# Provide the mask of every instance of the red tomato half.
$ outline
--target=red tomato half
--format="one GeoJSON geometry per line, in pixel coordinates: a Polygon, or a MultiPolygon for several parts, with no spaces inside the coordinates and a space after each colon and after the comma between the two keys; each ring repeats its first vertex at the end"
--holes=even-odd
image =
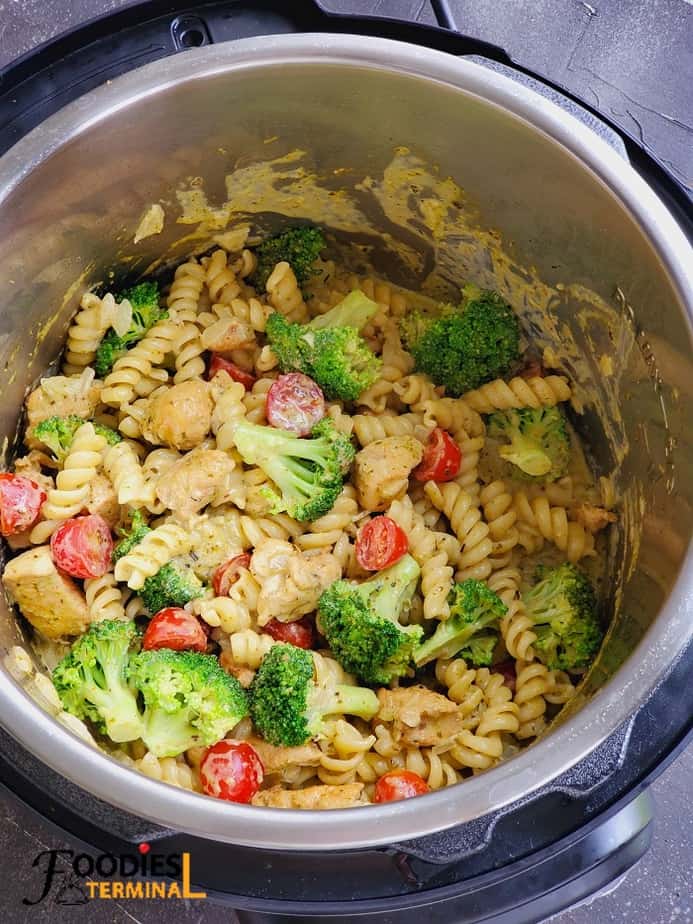
{"type": "Polygon", "coordinates": [[[218,567],[213,577],[213,589],[216,596],[227,596],[231,587],[240,577],[241,569],[245,569],[249,568],[252,556],[248,553],[242,553],[233,557],[218,567]]]}
{"type": "Polygon", "coordinates": [[[21,532],[34,525],[39,515],[41,507],[47,496],[46,492],[37,484],[24,476],[3,472],[0,476],[0,533],[4,536],[10,536],[21,532]]]}
{"type": "Polygon", "coordinates": [[[210,748],[203,759],[200,768],[200,776],[204,792],[208,795],[218,798],[240,803],[249,803],[262,784],[264,776],[264,768],[259,756],[253,747],[248,743],[231,739],[224,739],[210,748]]]}
{"type": "Polygon", "coordinates": [[[357,535],[355,547],[357,561],[364,569],[377,571],[384,569],[395,563],[405,555],[408,549],[408,537],[402,528],[393,520],[386,516],[377,516],[360,529],[357,535]]]}
{"type": "Polygon", "coordinates": [[[110,569],[113,544],[109,524],[98,513],[66,520],[51,537],[51,551],[54,562],[58,568],[71,576],[84,579],[100,577],[110,569]]]}
{"type": "Polygon", "coordinates": [[[205,652],[207,647],[207,636],[198,618],[181,607],[169,607],[161,610],[152,617],[145,631],[142,641],[142,647],[146,650],[152,650],[166,648],[178,651],[187,650],[205,652]]]}
{"type": "Polygon", "coordinates": [[[276,619],[272,619],[268,624],[264,626],[264,631],[273,637],[276,641],[288,643],[300,648],[309,650],[313,648],[314,642],[314,631],[313,624],[305,617],[301,619],[291,622],[283,623],[276,619]]]}
{"type": "Polygon", "coordinates": [[[233,380],[242,384],[246,390],[250,390],[255,383],[256,379],[252,374],[242,369],[235,364],[216,353],[212,353],[208,368],[208,380],[212,380],[219,371],[225,371],[233,380]]]}
{"type": "Polygon", "coordinates": [[[374,801],[377,803],[402,800],[421,795],[430,791],[427,783],[422,777],[412,771],[404,770],[393,770],[380,777],[375,786],[374,801]]]}
{"type": "Polygon", "coordinates": [[[462,457],[460,448],[447,431],[438,427],[433,430],[429,437],[421,463],[413,472],[414,477],[419,481],[424,482],[432,480],[438,482],[444,482],[454,479],[459,471],[462,457]]]}
{"type": "Polygon", "coordinates": [[[289,373],[278,377],[268,391],[266,402],[266,411],[268,422],[274,427],[292,432],[301,437],[309,435],[314,426],[324,417],[325,411],[324,395],[318,384],[309,377],[301,373],[289,373]]]}

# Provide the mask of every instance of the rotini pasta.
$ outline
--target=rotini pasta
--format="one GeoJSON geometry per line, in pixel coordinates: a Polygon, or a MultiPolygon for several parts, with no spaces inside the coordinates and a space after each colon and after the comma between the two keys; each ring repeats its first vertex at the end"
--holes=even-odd
{"type": "Polygon", "coordinates": [[[514,377],[507,383],[501,379],[497,379],[475,390],[466,393],[461,397],[469,406],[480,413],[489,414],[496,410],[506,410],[515,408],[551,406],[570,399],[572,393],[566,377],[550,375],[545,377],[536,376],[531,378],[514,377]]]}
{"type": "Polygon", "coordinates": [[[515,493],[514,506],[519,523],[532,529],[519,532],[519,542],[529,551],[535,551],[541,548],[544,540],[551,541],[564,553],[570,562],[576,562],[583,557],[594,555],[594,536],[579,523],[568,520],[568,512],[562,507],[552,507],[547,497],[541,496],[530,500],[524,491],[515,493]]]}
{"type": "Polygon", "coordinates": [[[143,586],[146,578],[152,576],[173,558],[189,551],[191,546],[189,534],[179,526],[169,523],[157,527],[148,533],[125,555],[116,562],[114,574],[117,581],[126,583],[132,590],[140,590],[143,586]]]}
{"type": "Polygon", "coordinates": [[[305,323],[308,319],[308,312],[295,276],[289,264],[285,262],[279,262],[267,280],[267,293],[272,307],[282,314],[289,320],[296,323],[305,323]]]}
{"type": "Polygon", "coordinates": [[[173,351],[175,343],[180,331],[180,325],[172,319],[166,319],[155,324],[135,346],[116,361],[111,372],[106,378],[101,393],[101,400],[108,405],[121,408],[131,402],[136,395],[141,397],[150,395],[153,391],[168,380],[168,374],[165,369],[157,368],[163,361],[166,354],[173,351]]]}
{"type": "Polygon", "coordinates": [[[482,519],[480,510],[473,498],[457,484],[450,482],[439,485],[434,482],[428,482],[425,486],[426,493],[436,507],[447,517],[454,532],[462,547],[462,552],[457,562],[458,568],[456,576],[459,581],[469,578],[485,580],[491,572],[491,563],[489,559],[493,551],[493,544],[489,536],[489,527],[482,519]]]}
{"type": "Polygon", "coordinates": [[[106,294],[103,299],[88,291],[81,299],[80,308],[69,327],[62,372],[66,375],[78,374],[94,361],[97,348],[104,335],[116,320],[119,308],[112,293],[106,294]]]}

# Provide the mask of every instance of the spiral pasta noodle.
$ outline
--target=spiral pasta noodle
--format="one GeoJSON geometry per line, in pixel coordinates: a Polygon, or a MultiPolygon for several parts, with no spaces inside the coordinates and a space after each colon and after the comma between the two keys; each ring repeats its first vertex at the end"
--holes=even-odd
{"type": "Polygon", "coordinates": [[[325,733],[326,734],[317,775],[321,782],[330,785],[339,785],[353,781],[356,777],[357,770],[366,753],[370,750],[375,740],[375,735],[363,735],[355,726],[343,719],[339,719],[326,724],[325,733]]]}
{"type": "Polygon", "coordinates": [[[190,259],[176,269],[167,299],[167,305],[171,317],[174,318],[183,311],[189,316],[197,313],[202,290],[206,280],[206,271],[195,259],[190,259]]]}
{"type": "Polygon", "coordinates": [[[530,500],[525,492],[521,491],[514,495],[514,508],[517,514],[518,521],[532,528],[534,536],[520,532],[520,541],[526,547],[530,545],[533,551],[542,546],[544,540],[551,541],[565,554],[570,562],[577,562],[580,558],[594,554],[594,536],[579,523],[570,521],[564,507],[552,507],[547,497],[543,496],[536,497],[530,500]]]}
{"type": "Polygon", "coordinates": [[[173,383],[178,384],[193,379],[202,377],[205,371],[206,365],[202,356],[204,349],[199,327],[191,321],[186,321],[182,326],[174,343],[175,363],[176,370],[173,383]]]}
{"type": "Polygon", "coordinates": [[[516,664],[516,675],[514,701],[518,707],[518,714],[519,726],[515,734],[517,738],[522,740],[538,736],[543,730],[545,726],[546,699],[545,695],[551,691],[552,683],[551,673],[544,665],[537,661],[529,662],[518,660],[516,664]]]}
{"type": "Polygon", "coordinates": [[[572,392],[566,378],[558,375],[551,375],[544,377],[537,376],[526,379],[521,377],[514,377],[507,383],[500,378],[483,385],[479,388],[465,393],[462,398],[469,406],[480,413],[490,414],[494,411],[522,408],[552,407],[559,403],[570,399],[572,392]]]}
{"type": "Polygon", "coordinates": [[[246,415],[246,406],[244,399],[246,393],[243,385],[234,381],[225,373],[218,373],[213,382],[214,407],[211,421],[212,431],[215,435],[217,448],[223,451],[229,451],[235,446],[233,436],[237,426],[246,415]]]}
{"type": "Polygon", "coordinates": [[[256,381],[250,391],[244,394],[243,401],[246,411],[246,418],[249,422],[257,424],[266,424],[266,407],[267,395],[275,380],[274,377],[264,376],[256,381]]]}
{"type": "Polygon", "coordinates": [[[453,482],[438,484],[434,482],[427,482],[425,486],[426,493],[437,508],[447,517],[454,532],[462,547],[462,552],[458,561],[457,580],[464,580],[470,578],[485,580],[491,572],[491,565],[489,558],[493,550],[493,544],[489,536],[489,527],[482,519],[480,510],[474,499],[459,486],[453,482]]]}
{"type": "Polygon", "coordinates": [[[36,545],[45,542],[62,522],[79,514],[85,506],[89,496],[89,487],[102,465],[102,454],[107,444],[105,437],[96,433],[93,424],[87,422],[81,425],[76,431],[62,470],[57,474],[55,487],[48,490],[47,497],[41,509],[42,520],[30,532],[30,541],[36,545]]]}
{"type": "Polygon", "coordinates": [[[357,414],[352,417],[354,434],[359,444],[364,447],[375,441],[394,436],[414,436],[420,440],[425,441],[432,428],[428,428],[424,425],[423,418],[420,414],[392,414],[384,413],[377,416],[362,414],[357,414]]]}
{"type": "Polygon", "coordinates": [[[322,517],[310,523],[310,530],[297,537],[296,542],[297,547],[304,551],[330,548],[337,543],[346,530],[353,525],[359,511],[355,490],[352,485],[347,485],[343,489],[331,510],[322,517]]]}
{"type": "Polygon", "coordinates": [[[126,616],[122,593],[116,582],[113,572],[108,572],[102,576],[97,578],[86,579],[84,587],[90,623],[107,619],[112,620],[125,620],[126,616]]]}
{"type": "Polygon", "coordinates": [[[489,578],[488,583],[489,588],[497,593],[507,608],[506,614],[501,621],[500,627],[502,636],[509,654],[516,659],[527,662],[534,660],[535,655],[532,645],[536,638],[536,634],[533,630],[533,623],[527,614],[519,592],[521,576],[518,570],[511,568],[506,568],[496,572],[489,578]]]}
{"type": "Polygon", "coordinates": [[[306,323],[309,318],[308,312],[295,276],[289,263],[282,261],[277,264],[267,280],[266,287],[269,300],[273,308],[294,323],[306,323]]]}
{"type": "Polygon", "coordinates": [[[124,440],[108,448],[104,457],[104,469],[116,492],[119,504],[138,508],[145,507],[149,508],[156,507],[155,484],[147,479],[136,452],[130,442],[124,440]]]}
{"type": "Polygon", "coordinates": [[[449,431],[459,440],[457,435],[461,430],[473,437],[483,436],[485,429],[483,421],[479,413],[468,405],[462,398],[435,397],[421,402],[419,410],[423,413],[424,424],[432,428],[437,426],[449,431]]]}
{"type": "Polygon", "coordinates": [[[410,498],[406,496],[391,503],[387,513],[407,534],[409,541],[409,551],[421,568],[421,588],[424,602],[423,612],[425,619],[449,619],[450,611],[447,599],[452,585],[453,569],[450,565],[448,554],[438,543],[436,533],[426,528],[424,522],[415,512],[410,498]]]}
{"type": "Polygon", "coordinates": [[[205,280],[211,303],[229,305],[240,294],[240,287],[237,281],[235,272],[232,267],[228,265],[227,256],[223,250],[217,249],[203,263],[205,274],[205,280]]]}
{"type": "Polygon", "coordinates": [[[464,720],[466,728],[474,728],[479,722],[478,712],[480,707],[484,701],[484,691],[475,683],[477,671],[468,667],[463,659],[457,658],[452,660],[440,658],[435,662],[435,675],[440,684],[447,689],[447,696],[454,702],[458,703],[460,707],[460,715],[464,720]]]}
{"type": "Polygon", "coordinates": [[[474,437],[469,436],[463,428],[455,432],[455,439],[461,451],[461,459],[459,471],[453,481],[466,492],[472,498],[477,499],[481,488],[479,480],[479,459],[484,446],[485,440],[481,435],[474,437]]]}
{"type": "Polygon", "coordinates": [[[171,319],[164,319],[153,326],[135,346],[116,361],[111,372],[105,379],[100,399],[106,404],[117,408],[131,403],[136,394],[141,397],[150,395],[155,389],[168,380],[167,370],[157,368],[163,361],[166,354],[172,351],[181,326],[171,319]]]}
{"type": "Polygon", "coordinates": [[[68,331],[62,374],[69,375],[77,374],[93,362],[100,342],[116,318],[118,307],[112,294],[108,292],[103,299],[88,291],[82,297],[79,308],[68,331]]]}
{"type": "Polygon", "coordinates": [[[489,533],[493,543],[493,548],[490,559],[492,568],[496,570],[507,566],[512,552],[519,540],[519,535],[515,525],[517,518],[517,514],[513,504],[513,498],[502,480],[496,480],[485,486],[481,491],[479,499],[483,509],[484,516],[489,528],[489,533]]]}
{"type": "Polygon", "coordinates": [[[253,670],[257,670],[265,656],[276,642],[270,635],[258,633],[250,627],[236,632],[230,635],[228,641],[228,648],[233,664],[237,667],[243,667],[253,670]]]}
{"type": "Polygon", "coordinates": [[[155,574],[174,557],[185,554],[190,550],[191,542],[189,534],[180,527],[172,523],[166,523],[155,528],[148,533],[125,555],[116,562],[114,574],[117,581],[126,583],[133,590],[139,590],[143,587],[145,580],[155,574]]]}
{"type": "Polygon", "coordinates": [[[393,389],[402,402],[410,406],[414,412],[423,410],[424,404],[430,404],[438,398],[438,391],[430,379],[426,376],[419,373],[414,373],[405,376],[394,383],[393,389]]]}

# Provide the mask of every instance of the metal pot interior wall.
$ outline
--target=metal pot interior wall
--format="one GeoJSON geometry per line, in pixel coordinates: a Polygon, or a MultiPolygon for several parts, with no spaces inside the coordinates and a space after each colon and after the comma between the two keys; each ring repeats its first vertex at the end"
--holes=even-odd
{"type": "MultiPolygon", "coordinates": [[[[159,62],[156,82],[129,75],[126,92],[118,93],[119,82],[71,107],[79,129],[67,130],[59,115],[31,135],[0,166],[0,270],[1,433],[10,448],[24,392],[56,357],[81,293],[91,284],[117,281],[209,247],[214,235],[246,219],[259,228],[296,218],[316,220],[333,230],[335,250],[347,248],[355,266],[366,260],[396,281],[417,289],[427,276],[433,290],[443,292],[465,279],[499,288],[531,319],[543,344],[551,344],[575,381],[586,411],[581,423],[601,473],[612,474],[623,498],[621,541],[610,551],[619,589],[612,602],[617,609],[608,642],[583,691],[582,703],[620,668],[628,672],[638,643],[657,615],[681,568],[690,532],[691,477],[684,431],[692,371],[689,337],[680,293],[661,252],[649,239],[646,224],[596,174],[546,132],[508,112],[478,91],[486,78],[479,67],[467,63],[474,92],[466,92],[441,80],[422,79],[397,67],[395,55],[366,62],[371,43],[349,62],[318,51],[310,63],[277,53],[259,61],[247,44],[241,57],[222,47],[191,52],[186,75],[180,75],[181,60],[159,62]],[[134,232],[150,204],[162,203],[166,217],[163,232],[133,244],[134,232]]],[[[5,648],[19,638],[15,620],[6,609],[0,625],[0,643],[5,648]]]]}

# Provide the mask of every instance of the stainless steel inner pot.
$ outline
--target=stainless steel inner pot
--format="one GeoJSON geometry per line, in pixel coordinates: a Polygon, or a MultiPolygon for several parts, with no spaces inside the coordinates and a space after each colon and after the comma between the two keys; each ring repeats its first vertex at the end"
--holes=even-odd
{"type": "MultiPolygon", "coordinates": [[[[634,350],[617,363],[608,386],[617,390],[628,448],[620,460],[613,446],[595,446],[600,465],[617,463],[621,487],[639,480],[643,491],[625,515],[637,553],[624,575],[614,626],[600,660],[588,679],[580,708],[548,736],[506,763],[461,785],[412,801],[324,815],[235,806],[155,783],[86,746],[55,722],[7,674],[0,683],[0,719],[5,727],[43,762],[102,799],[163,825],[223,841],[270,848],[349,849],[421,836],[480,816],[530,794],[587,755],[644,701],[691,638],[691,561],[685,562],[691,529],[691,477],[686,466],[685,424],[690,420],[692,374],[689,315],[693,306],[691,251],[674,218],[631,167],[586,128],[551,103],[482,65],[401,43],[352,36],[294,35],[240,41],[196,50],[149,65],[81,97],[28,135],[0,160],[1,434],[11,442],[24,392],[59,351],[67,322],[83,290],[119,264],[131,272],[142,270],[193,228],[168,220],[163,234],[134,245],[131,238],[147,204],[163,200],[168,215],[177,215],[175,189],[186,178],[200,174],[210,202],[224,200],[223,178],[233,168],[299,148],[305,150],[321,176],[340,168],[339,184],[352,189],[367,176],[381,176],[395,146],[405,145],[454,178],[477,208],[481,227],[499,229],[518,266],[532,267],[546,284],[580,283],[615,307],[614,289],[622,290],[620,333],[632,337],[634,350]]],[[[3,607],[0,643],[6,649],[22,637],[10,611],[3,607]]],[[[482,240],[471,242],[477,265],[501,272],[482,240]]],[[[581,316],[570,300],[561,307],[562,320],[576,332],[581,316]]],[[[395,236],[397,229],[376,210],[369,218],[395,236]]],[[[168,251],[180,254],[202,244],[197,237],[168,251]]],[[[614,551],[615,566],[632,552],[620,547],[614,551]]],[[[604,422],[586,417],[586,426],[604,432],[604,422]]],[[[602,386],[594,377],[595,400],[602,386]]]]}

